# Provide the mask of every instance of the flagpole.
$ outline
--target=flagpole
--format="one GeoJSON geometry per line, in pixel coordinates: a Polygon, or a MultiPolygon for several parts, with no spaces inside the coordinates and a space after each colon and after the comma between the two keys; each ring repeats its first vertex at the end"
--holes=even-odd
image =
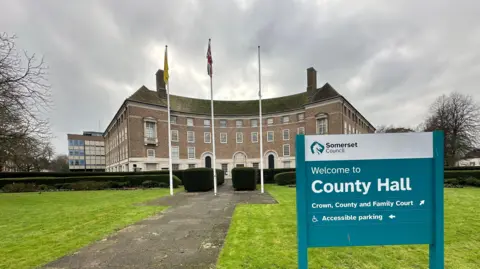
{"type": "MultiPolygon", "coordinates": [[[[169,177],[170,195],[173,195],[173,179],[172,162],[171,141],[171,123],[170,108],[170,104],[169,83],[169,79],[167,79],[165,86],[166,88],[167,96],[168,126],[168,140],[169,160],[169,177]]],[[[164,72],[168,72],[167,52],[167,44],[165,47],[165,61],[164,72]]],[[[168,73],[164,75],[164,79],[165,81],[165,76],[169,76],[168,75],[168,73]]]]}
{"type": "Polygon", "coordinates": [[[264,166],[263,159],[263,128],[262,111],[262,107],[261,86],[261,75],[260,54],[260,46],[258,46],[258,62],[259,82],[259,115],[260,143],[260,167],[261,189],[261,193],[264,193],[264,183],[263,164],[264,166]]]}
{"type": "MultiPolygon", "coordinates": [[[[215,127],[214,120],[214,112],[213,91],[213,70],[212,72],[213,67],[211,67],[210,72],[210,78],[211,98],[211,116],[212,136],[212,144],[213,158],[212,162],[214,182],[214,195],[217,195],[217,182],[216,165],[216,161],[215,140],[215,134],[214,125],[215,127]]],[[[211,49],[210,45],[211,39],[209,39],[209,45],[208,50],[211,55],[211,49]]]]}

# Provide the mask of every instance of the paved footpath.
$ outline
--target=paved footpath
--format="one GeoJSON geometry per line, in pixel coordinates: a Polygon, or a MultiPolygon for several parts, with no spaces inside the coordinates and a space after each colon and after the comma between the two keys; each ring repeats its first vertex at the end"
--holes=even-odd
{"type": "Polygon", "coordinates": [[[72,254],[46,265],[44,269],[89,268],[140,268],[144,269],[157,268],[214,268],[219,254],[224,242],[236,204],[241,203],[267,204],[277,202],[266,192],[262,195],[259,190],[246,192],[234,192],[229,179],[224,185],[220,186],[216,197],[213,192],[197,193],[189,193],[183,192],[170,196],[160,198],[139,206],[152,205],[165,205],[170,207],[154,216],[127,227],[108,237],[94,243],[72,254]]]}

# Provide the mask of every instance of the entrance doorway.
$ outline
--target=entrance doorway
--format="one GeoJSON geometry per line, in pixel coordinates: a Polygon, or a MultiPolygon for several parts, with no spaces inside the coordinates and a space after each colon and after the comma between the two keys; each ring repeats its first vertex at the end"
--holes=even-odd
{"type": "Polygon", "coordinates": [[[268,157],[268,168],[271,169],[275,168],[275,164],[274,164],[275,162],[273,153],[272,155],[271,153],[268,157]]]}
{"type": "Polygon", "coordinates": [[[210,156],[206,156],[205,159],[205,167],[207,168],[211,168],[212,164],[211,162],[211,158],[210,156]]]}

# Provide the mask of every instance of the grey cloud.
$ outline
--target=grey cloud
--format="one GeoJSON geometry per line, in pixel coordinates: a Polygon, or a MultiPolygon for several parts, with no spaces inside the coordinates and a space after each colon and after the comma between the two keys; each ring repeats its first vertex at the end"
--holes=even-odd
{"type": "Polygon", "coordinates": [[[54,132],[59,135],[55,142],[58,151],[66,152],[65,133],[98,128],[98,120],[105,127],[124,99],[143,84],[154,90],[155,85],[154,72],[163,66],[163,46],[169,44],[172,93],[194,97],[210,98],[205,55],[208,38],[212,38],[215,98],[238,99],[256,98],[258,87],[256,63],[257,57],[257,46],[261,44],[262,58],[262,84],[265,98],[304,91],[306,84],[306,68],[313,66],[318,70],[318,85],[328,82],[344,95],[374,124],[392,124],[417,125],[425,114],[429,105],[437,95],[454,90],[475,95],[480,100],[477,87],[480,70],[480,20],[477,15],[480,9],[479,1],[319,1],[249,1],[246,10],[234,1],[91,1],[25,1],[12,0],[3,2],[0,14],[0,24],[5,31],[18,33],[20,47],[44,55],[50,67],[50,78],[55,104],[51,117],[54,132]],[[156,54],[149,54],[152,44],[159,50],[156,54]],[[382,51],[392,52],[384,57],[379,57],[382,51]]]}

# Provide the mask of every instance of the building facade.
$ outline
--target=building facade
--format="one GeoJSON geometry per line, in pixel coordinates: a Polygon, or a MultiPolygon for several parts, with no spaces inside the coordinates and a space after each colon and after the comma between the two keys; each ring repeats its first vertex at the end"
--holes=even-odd
{"type": "MultiPolygon", "coordinates": [[[[376,130],[355,108],[328,83],[317,89],[316,72],[314,68],[308,68],[307,73],[307,91],[298,94],[262,100],[263,138],[259,137],[259,100],[233,101],[214,101],[216,156],[216,167],[223,170],[228,178],[233,167],[259,167],[260,159],[259,139],[263,139],[263,156],[265,168],[283,168],[295,166],[295,134],[339,134],[372,133],[376,130]]],[[[167,97],[163,80],[163,70],[156,72],[157,91],[152,91],[143,86],[131,96],[125,100],[105,131],[106,171],[129,171],[138,170],[142,171],[168,169],[168,126],[167,97]]],[[[210,100],[199,99],[170,95],[171,115],[171,134],[173,169],[183,169],[195,167],[212,167],[212,144],[210,100]]]]}
{"type": "Polygon", "coordinates": [[[69,152],[68,156],[69,162],[69,167],[70,171],[105,171],[105,143],[103,133],[99,132],[83,132],[83,134],[67,134],[68,142],[68,148],[69,152]]]}

